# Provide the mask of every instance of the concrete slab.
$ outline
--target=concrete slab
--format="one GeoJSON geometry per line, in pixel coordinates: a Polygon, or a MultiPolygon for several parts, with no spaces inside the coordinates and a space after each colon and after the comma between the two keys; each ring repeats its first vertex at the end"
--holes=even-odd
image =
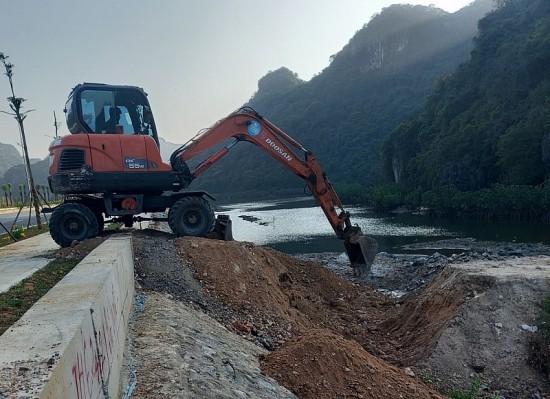
{"type": "Polygon", "coordinates": [[[93,251],[72,271],[39,301],[16,323],[0,337],[0,397],[22,397],[48,399],[79,399],[117,397],[128,319],[134,296],[133,265],[133,253],[130,235],[117,235],[107,240],[93,251]]]}
{"type": "Polygon", "coordinates": [[[54,250],[60,247],[54,242],[49,233],[44,233],[0,248],[0,292],[4,292],[8,290],[13,286],[48,264],[52,259],[47,257],[50,251],[54,250]]]}

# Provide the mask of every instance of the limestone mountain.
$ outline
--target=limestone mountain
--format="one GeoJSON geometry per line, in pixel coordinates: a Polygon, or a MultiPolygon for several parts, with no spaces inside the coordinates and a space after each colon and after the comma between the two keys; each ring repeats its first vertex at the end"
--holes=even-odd
{"type": "MultiPolygon", "coordinates": [[[[396,125],[413,111],[423,105],[427,96],[436,85],[437,79],[450,74],[462,63],[469,59],[477,29],[477,23],[492,7],[492,0],[479,0],[452,14],[434,7],[395,5],[385,8],[356,33],[342,50],[331,57],[331,64],[308,82],[304,82],[285,67],[268,74],[260,80],[258,90],[247,104],[255,109],[315,153],[332,180],[339,183],[357,183],[368,185],[381,181],[380,154],[382,144],[396,125]]],[[[266,154],[245,142],[236,147],[233,152],[194,183],[195,189],[200,187],[215,192],[274,191],[292,187],[299,188],[304,184],[291,173],[283,169],[266,154]]]]}
{"type": "Polygon", "coordinates": [[[19,164],[23,164],[22,156],[13,145],[0,143],[0,179],[8,169],[19,164]]]}
{"type": "MultiPolygon", "coordinates": [[[[0,143],[0,185],[11,184],[13,191],[21,184],[27,187],[27,179],[23,159],[21,155],[13,145],[0,143]]],[[[34,158],[30,160],[34,180],[36,185],[47,185],[48,167],[48,160],[47,158],[43,160],[34,158]]]]}
{"type": "MultiPolygon", "coordinates": [[[[10,183],[13,187],[17,187],[21,184],[27,187],[27,179],[24,164],[21,163],[8,169],[0,179],[0,185],[10,183]]],[[[33,160],[31,167],[34,181],[36,185],[47,186],[48,168],[48,158],[41,160],[33,160]]]]}
{"type": "Polygon", "coordinates": [[[284,67],[282,67],[274,71],[270,71],[258,81],[258,90],[252,97],[256,102],[260,99],[265,99],[271,96],[278,95],[284,95],[284,93],[289,91],[302,84],[305,82],[299,78],[297,74],[284,67]]]}

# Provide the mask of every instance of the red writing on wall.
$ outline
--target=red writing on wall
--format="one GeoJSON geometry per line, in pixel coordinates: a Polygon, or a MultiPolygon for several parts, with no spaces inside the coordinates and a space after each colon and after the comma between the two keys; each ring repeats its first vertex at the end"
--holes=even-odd
{"type": "Polygon", "coordinates": [[[111,286],[110,294],[106,305],[99,309],[93,309],[90,315],[92,319],[92,330],[81,331],[82,337],[82,345],[76,355],[71,369],[75,391],[76,399],[84,399],[94,397],[106,387],[108,380],[109,370],[116,346],[116,342],[122,315],[119,315],[119,297],[115,291],[114,286],[111,286]]]}

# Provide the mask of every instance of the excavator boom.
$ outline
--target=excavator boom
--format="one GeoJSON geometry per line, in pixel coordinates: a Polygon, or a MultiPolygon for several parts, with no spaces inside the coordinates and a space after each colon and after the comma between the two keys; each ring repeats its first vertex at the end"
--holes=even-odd
{"type": "Polygon", "coordinates": [[[348,256],[356,274],[362,276],[367,275],[377,252],[377,244],[375,240],[363,234],[360,228],[351,224],[349,212],[345,211],[342,203],[326,174],[314,155],[299,143],[268,120],[249,107],[244,107],[219,121],[210,128],[203,131],[174,152],[171,157],[172,166],[183,163],[213,148],[221,143],[233,138],[232,142],[206,158],[190,173],[192,178],[198,177],[227,154],[234,145],[240,141],[247,141],[259,147],[288,169],[304,180],[316,201],[323,211],[338,238],[343,240],[348,256]]]}

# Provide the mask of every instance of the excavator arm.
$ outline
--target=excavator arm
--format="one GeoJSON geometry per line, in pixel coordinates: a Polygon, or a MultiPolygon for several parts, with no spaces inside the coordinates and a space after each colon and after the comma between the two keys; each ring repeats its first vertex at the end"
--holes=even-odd
{"type": "Polygon", "coordinates": [[[244,107],[219,121],[210,128],[203,131],[174,152],[171,157],[171,163],[173,168],[233,138],[232,142],[206,158],[190,172],[192,178],[198,177],[216,163],[229,152],[231,147],[240,141],[247,141],[259,147],[288,169],[304,180],[318,204],[322,209],[338,238],[344,240],[346,251],[356,274],[362,276],[367,275],[377,251],[377,244],[375,240],[364,235],[358,226],[352,226],[349,212],[345,211],[342,203],[322,168],[314,155],[299,143],[268,120],[249,107],[244,107]]]}

